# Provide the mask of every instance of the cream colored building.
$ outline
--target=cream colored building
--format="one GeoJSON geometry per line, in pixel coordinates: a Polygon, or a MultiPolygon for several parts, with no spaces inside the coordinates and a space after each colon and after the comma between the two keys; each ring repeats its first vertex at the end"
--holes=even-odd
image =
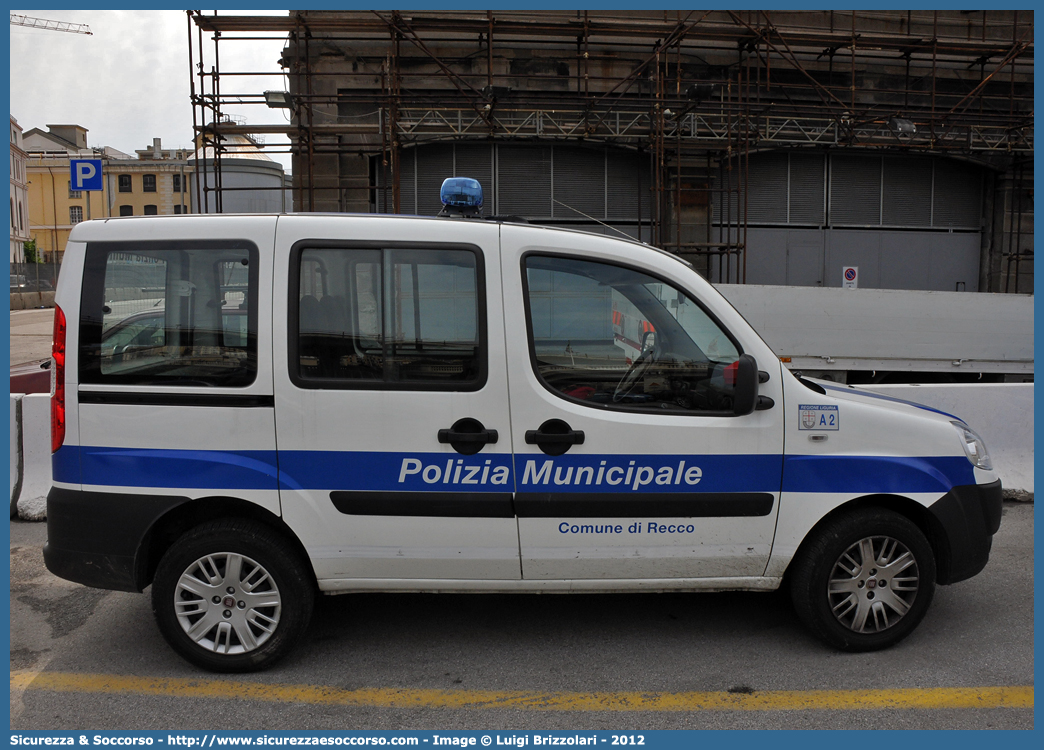
{"type": "Polygon", "coordinates": [[[47,125],[47,132],[35,128],[26,132],[24,138],[27,161],[30,231],[45,259],[53,261],[52,254],[57,251],[59,261],[73,225],[83,220],[114,216],[190,213],[191,195],[193,166],[191,149],[162,149],[160,139],[154,139],[152,147],[137,151],[134,157],[109,147],[88,148],[87,129],[77,125],[47,125]],[[102,159],[103,191],[72,191],[70,180],[70,159],[102,159]]]}
{"type": "Polygon", "coordinates": [[[28,193],[26,165],[27,156],[23,146],[23,133],[15,118],[11,115],[10,120],[10,262],[24,262],[23,244],[31,238],[30,231],[28,193]]]}

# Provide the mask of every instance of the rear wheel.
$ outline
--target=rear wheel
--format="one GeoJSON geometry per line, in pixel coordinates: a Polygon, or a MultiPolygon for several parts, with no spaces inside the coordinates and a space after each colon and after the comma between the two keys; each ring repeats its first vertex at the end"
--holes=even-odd
{"type": "Polygon", "coordinates": [[[310,619],[314,601],[314,585],[304,563],[276,533],[259,523],[237,519],[226,519],[200,525],[175,542],[161,560],[152,585],[152,606],[159,629],[170,645],[187,660],[207,670],[222,672],[243,672],[264,669],[286,655],[300,639],[310,619]]]}
{"type": "Polygon", "coordinates": [[[935,559],[930,544],[917,526],[907,518],[891,511],[873,508],[858,510],[831,520],[816,532],[795,561],[791,573],[791,594],[797,614],[814,633],[829,644],[846,651],[869,651],[889,647],[906,637],[924,617],[933,597],[936,573],[935,559]]]}

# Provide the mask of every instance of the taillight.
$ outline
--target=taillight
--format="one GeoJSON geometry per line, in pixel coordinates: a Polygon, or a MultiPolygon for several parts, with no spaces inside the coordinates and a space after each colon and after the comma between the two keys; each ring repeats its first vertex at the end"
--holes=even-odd
{"type": "Polygon", "coordinates": [[[735,387],[737,381],[739,361],[738,360],[724,367],[723,375],[723,379],[726,386],[735,387]]]}
{"type": "Polygon", "coordinates": [[[66,318],[61,308],[55,305],[52,351],[51,412],[51,431],[52,453],[58,451],[64,442],[66,429],[65,371],[66,337],[66,318]]]}

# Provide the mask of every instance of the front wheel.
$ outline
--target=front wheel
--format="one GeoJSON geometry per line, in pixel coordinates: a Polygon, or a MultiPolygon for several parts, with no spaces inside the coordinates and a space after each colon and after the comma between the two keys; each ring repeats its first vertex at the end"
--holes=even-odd
{"type": "Polygon", "coordinates": [[[262,524],[240,519],[226,519],[200,525],[175,542],[161,559],[152,586],[152,607],[160,632],[177,653],[199,667],[216,672],[246,672],[266,668],[291,651],[309,623],[314,601],[314,585],[304,564],[277,534],[262,524]]]}
{"type": "Polygon", "coordinates": [[[936,564],[930,544],[917,526],[907,518],[891,511],[873,508],[854,511],[831,520],[814,534],[795,561],[791,573],[791,595],[797,614],[814,633],[829,644],[846,651],[870,651],[892,646],[907,636],[923,619],[933,597],[936,573],[936,564]]]}

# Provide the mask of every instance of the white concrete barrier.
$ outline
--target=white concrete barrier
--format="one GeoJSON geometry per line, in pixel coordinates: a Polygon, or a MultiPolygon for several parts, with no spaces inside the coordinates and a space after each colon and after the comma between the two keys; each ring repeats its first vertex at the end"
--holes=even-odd
{"type": "Polygon", "coordinates": [[[12,293],[11,296],[10,310],[21,310],[45,307],[49,308],[54,307],[54,291],[47,292],[12,293]]]}
{"type": "Polygon", "coordinates": [[[20,414],[22,394],[11,394],[10,407],[10,507],[12,519],[17,513],[17,504],[21,483],[22,454],[21,449],[21,434],[20,430],[21,420],[20,414]]]}
{"type": "Polygon", "coordinates": [[[993,384],[943,384],[858,386],[864,389],[926,405],[954,415],[963,420],[984,439],[996,470],[1005,489],[1033,493],[1034,474],[1033,383],[997,383],[993,384]]]}
{"type": "Polygon", "coordinates": [[[21,401],[22,467],[22,482],[17,504],[18,516],[25,520],[43,520],[46,516],[46,498],[51,485],[50,394],[30,394],[22,397],[21,401]]]}

